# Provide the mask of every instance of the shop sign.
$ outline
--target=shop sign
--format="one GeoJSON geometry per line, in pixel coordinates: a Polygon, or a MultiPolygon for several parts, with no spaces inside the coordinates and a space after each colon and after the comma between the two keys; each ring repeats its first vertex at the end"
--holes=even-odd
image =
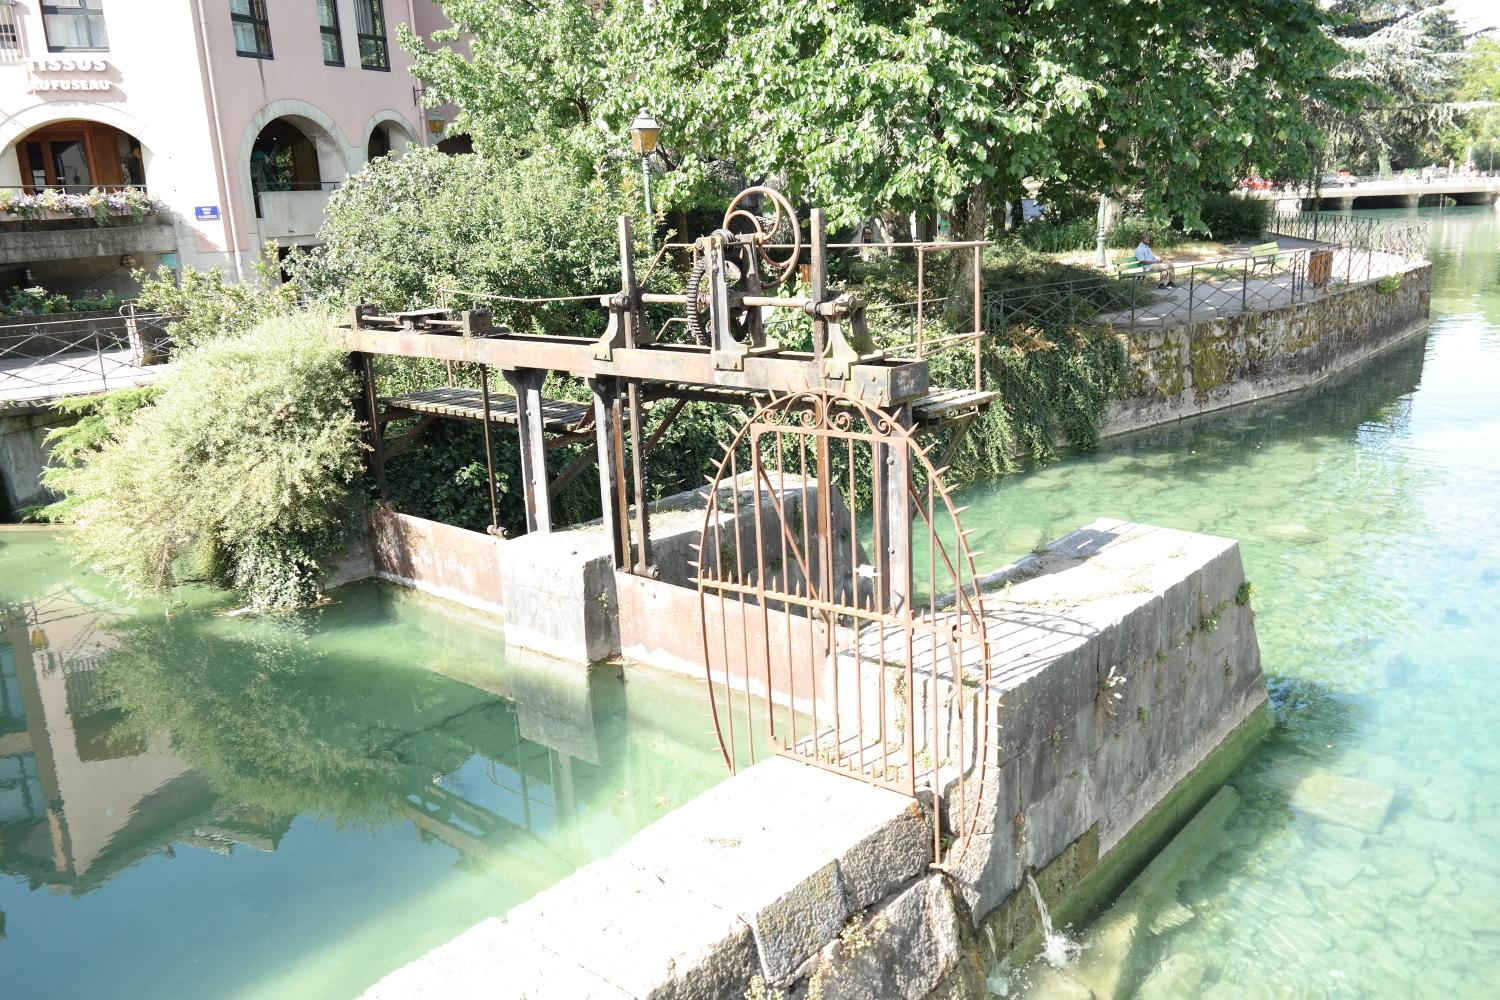
{"type": "Polygon", "coordinates": [[[88,57],[69,58],[57,57],[27,59],[27,66],[32,76],[29,92],[37,93],[67,91],[72,92],[104,92],[113,89],[113,82],[92,75],[109,72],[111,66],[107,60],[88,57]],[[71,74],[60,79],[49,74],[71,74]]]}

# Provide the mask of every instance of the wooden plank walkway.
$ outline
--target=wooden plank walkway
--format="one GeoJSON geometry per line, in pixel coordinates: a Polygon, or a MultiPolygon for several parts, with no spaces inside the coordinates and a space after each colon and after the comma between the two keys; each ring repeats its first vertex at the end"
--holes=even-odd
{"type": "Polygon", "coordinates": [[[982,409],[998,399],[999,392],[961,388],[957,389],[936,389],[926,396],[916,400],[911,404],[914,419],[919,423],[939,423],[948,417],[961,412],[982,409]]]}
{"type": "MultiPolygon", "coordinates": [[[[478,421],[483,421],[484,411],[480,389],[460,387],[438,387],[431,389],[385,398],[383,402],[388,409],[413,413],[478,421]]],[[[547,399],[543,404],[543,429],[550,433],[575,433],[593,427],[593,410],[591,404],[547,399]]],[[[510,426],[518,424],[516,396],[492,392],[490,398],[490,418],[492,423],[510,426]]]]}

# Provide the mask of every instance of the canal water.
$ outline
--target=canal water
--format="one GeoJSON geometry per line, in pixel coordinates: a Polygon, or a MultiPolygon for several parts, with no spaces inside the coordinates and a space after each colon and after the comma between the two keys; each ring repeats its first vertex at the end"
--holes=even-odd
{"type": "Polygon", "coordinates": [[[993,982],[1011,996],[1185,998],[1492,998],[1500,995],[1500,383],[1500,238],[1494,210],[1479,208],[1416,212],[1432,225],[1433,290],[1431,332],[1320,391],[1111,442],[1097,453],[1056,462],[977,491],[966,524],[981,527],[975,548],[1013,557],[1094,517],[1115,516],[1240,539],[1277,722],[1265,746],[1229,780],[1239,799],[1223,828],[1193,845],[1193,862],[1171,868],[1163,885],[1140,885],[1126,903],[1153,900],[1149,913],[1108,913],[1074,932],[1087,947],[1070,971],[1034,966],[993,982]]]}
{"type": "Polygon", "coordinates": [[[724,777],[699,683],[646,670],[555,673],[505,653],[499,632],[416,595],[373,584],[342,589],[331,606],[290,616],[222,617],[212,595],[199,593],[171,620],[155,606],[128,607],[101,581],[70,566],[60,533],[0,531],[0,998],[283,998],[347,1000],[399,966],[613,850],[639,829],[724,777]]]}
{"type": "MultiPolygon", "coordinates": [[[[369,584],[344,589],[333,605],[288,617],[224,618],[206,593],[169,620],[154,606],[129,607],[100,580],[70,567],[58,534],[0,532],[0,997],[347,998],[413,957],[544,888],[723,777],[698,683],[645,671],[604,671],[570,682],[504,652],[497,632],[413,595],[369,584]]],[[[1493,997],[1500,994],[1500,379],[1500,235],[1491,209],[1420,213],[1433,224],[1434,290],[1431,332],[1314,393],[1133,436],[971,491],[973,547],[1007,559],[1103,515],[1240,538],[1278,724],[1263,748],[1230,779],[1239,803],[1184,876],[1151,895],[1158,909],[1123,935],[1073,928],[1111,998],[1493,997]]],[[[1033,967],[995,981],[1010,995],[1090,997],[1079,979],[1033,967]]]]}

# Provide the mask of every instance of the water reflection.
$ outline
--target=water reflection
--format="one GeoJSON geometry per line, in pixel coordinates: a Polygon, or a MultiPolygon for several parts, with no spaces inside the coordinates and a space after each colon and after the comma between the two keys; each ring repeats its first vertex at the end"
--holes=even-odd
{"type": "Polygon", "coordinates": [[[723,776],[707,734],[699,687],[691,681],[499,658],[500,636],[400,592],[377,586],[349,587],[335,606],[303,615],[247,620],[217,616],[207,599],[171,619],[149,609],[134,614],[103,599],[80,599],[46,535],[1,538],[8,568],[0,659],[0,923],[0,994],[97,995],[107,981],[111,997],[181,995],[352,996],[391,968],[558,880],[723,776]]]}

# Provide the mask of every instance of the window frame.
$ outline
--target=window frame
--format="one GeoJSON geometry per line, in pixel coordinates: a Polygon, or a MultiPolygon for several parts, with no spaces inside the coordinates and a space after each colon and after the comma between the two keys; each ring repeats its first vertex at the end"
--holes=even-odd
{"type": "Polygon", "coordinates": [[[237,56],[247,58],[274,59],[274,52],[269,25],[269,17],[265,0],[247,0],[251,9],[251,13],[241,13],[235,10],[231,0],[230,7],[231,26],[237,56]],[[257,40],[261,37],[262,30],[265,43],[265,51],[246,51],[239,48],[238,33],[233,30],[235,24],[248,24],[257,29],[257,40]]]}
{"type": "Polygon", "coordinates": [[[356,27],[361,69],[385,72],[391,72],[391,64],[386,21],[383,0],[355,0],[356,27]],[[382,62],[378,64],[373,64],[366,60],[365,42],[372,42],[377,45],[382,62]],[[361,29],[361,15],[369,21],[369,27],[378,31],[365,32],[361,29]]]}
{"type": "Polygon", "coordinates": [[[337,0],[327,0],[327,9],[331,16],[332,21],[331,25],[322,23],[322,7],[319,8],[319,17],[320,37],[324,44],[324,65],[332,67],[344,67],[346,63],[342,42],[341,25],[338,8],[337,0]],[[331,37],[337,56],[337,61],[329,60],[326,44],[331,37]]]}
{"type": "MultiPolygon", "coordinates": [[[[60,5],[56,3],[40,3],[38,7],[49,52],[109,52],[107,23],[103,31],[103,45],[78,46],[54,44],[48,29],[48,17],[66,16],[85,19],[85,24],[92,24],[86,19],[96,15],[103,23],[105,16],[102,0],[79,0],[77,5],[60,5]]],[[[92,29],[89,33],[92,41],[92,29]]]]}
{"type": "Polygon", "coordinates": [[[18,61],[20,57],[20,36],[14,13],[15,9],[14,4],[0,0],[0,64],[18,61]]]}

